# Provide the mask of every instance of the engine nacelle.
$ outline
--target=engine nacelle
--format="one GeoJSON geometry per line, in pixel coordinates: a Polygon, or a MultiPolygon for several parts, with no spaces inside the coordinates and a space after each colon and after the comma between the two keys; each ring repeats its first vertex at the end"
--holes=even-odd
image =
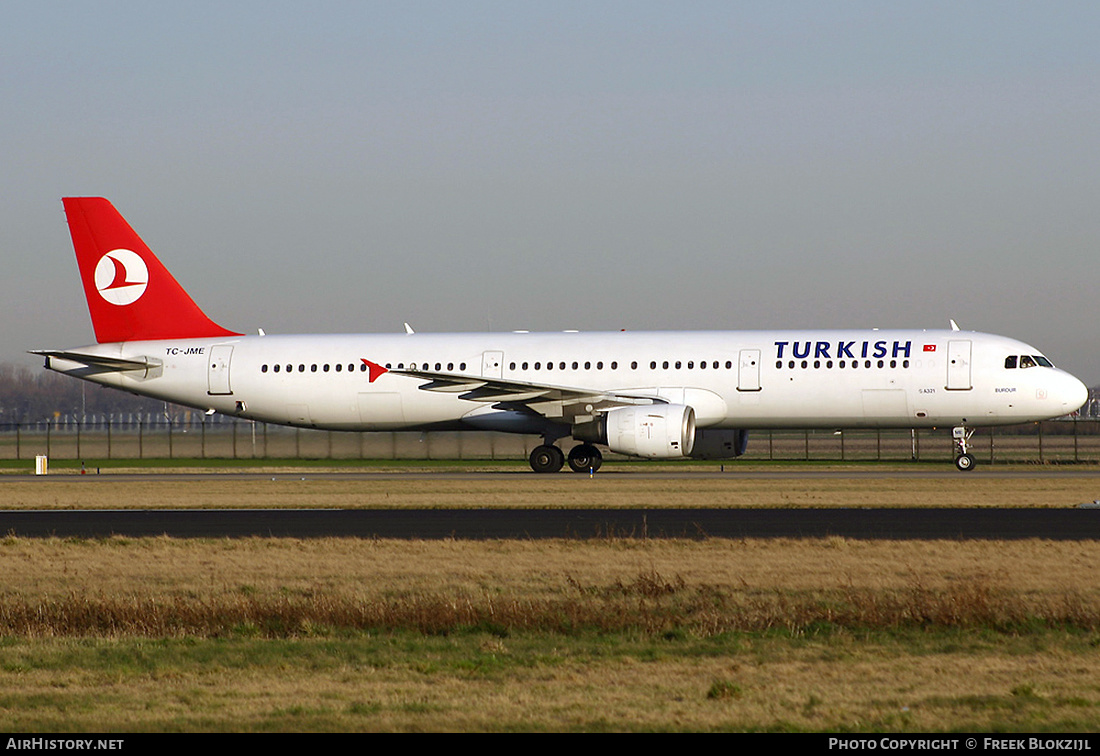
{"type": "Polygon", "coordinates": [[[701,429],[696,431],[693,448],[690,454],[691,458],[702,459],[728,459],[740,456],[745,452],[747,446],[748,432],[744,430],[701,429]]]}
{"type": "Polygon", "coordinates": [[[667,459],[686,457],[691,453],[696,435],[694,410],[690,406],[670,404],[622,407],[609,410],[599,421],[604,438],[599,439],[613,452],[640,457],[667,459]]]}

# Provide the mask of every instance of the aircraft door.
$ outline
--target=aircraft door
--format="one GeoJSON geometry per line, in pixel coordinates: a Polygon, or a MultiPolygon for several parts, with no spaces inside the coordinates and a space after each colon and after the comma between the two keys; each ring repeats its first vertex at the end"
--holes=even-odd
{"type": "Polygon", "coordinates": [[[760,349],[744,349],[740,351],[738,378],[738,391],[761,391],[760,376],[760,349]]]}
{"type": "Polygon", "coordinates": [[[503,355],[503,351],[484,351],[483,356],[482,377],[491,378],[502,378],[503,355]]]}
{"type": "Polygon", "coordinates": [[[968,390],[972,389],[971,376],[971,352],[972,342],[968,340],[953,340],[948,342],[946,390],[968,390]]]}
{"type": "Polygon", "coordinates": [[[233,349],[233,345],[215,345],[210,348],[208,367],[208,395],[232,395],[230,380],[230,366],[233,349]]]}

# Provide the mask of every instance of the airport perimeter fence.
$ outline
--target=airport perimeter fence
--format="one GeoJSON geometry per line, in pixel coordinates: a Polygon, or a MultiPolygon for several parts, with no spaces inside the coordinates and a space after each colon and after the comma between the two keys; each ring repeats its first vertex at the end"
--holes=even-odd
{"type": "MultiPolygon", "coordinates": [[[[169,418],[156,416],[102,417],[64,417],[36,423],[0,423],[0,459],[33,461],[38,454],[60,460],[194,459],[471,460],[525,459],[541,441],[539,437],[490,432],[347,432],[300,429],[195,413],[184,413],[169,418]]],[[[950,461],[955,457],[950,428],[934,430],[750,431],[745,461],[950,461]]],[[[971,452],[979,463],[1100,463],[1100,418],[1080,418],[978,430],[971,440],[971,452]]]]}

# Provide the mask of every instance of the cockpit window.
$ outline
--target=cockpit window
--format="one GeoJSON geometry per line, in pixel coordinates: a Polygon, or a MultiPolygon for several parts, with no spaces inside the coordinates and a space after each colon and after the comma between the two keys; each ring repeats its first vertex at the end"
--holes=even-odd
{"type": "Polygon", "coordinates": [[[1040,366],[1053,368],[1054,366],[1048,359],[1041,355],[1025,355],[1017,356],[1013,355],[1005,358],[1005,369],[1011,369],[1016,368],[1018,359],[1018,367],[1022,369],[1040,366]]]}

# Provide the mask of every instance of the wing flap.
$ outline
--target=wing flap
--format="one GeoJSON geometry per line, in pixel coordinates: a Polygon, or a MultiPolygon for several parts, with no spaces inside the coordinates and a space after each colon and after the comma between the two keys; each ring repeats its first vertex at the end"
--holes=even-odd
{"type": "Polygon", "coordinates": [[[461,394],[460,398],[470,401],[497,404],[557,419],[571,419],[575,416],[588,416],[617,406],[659,404],[668,403],[665,399],[655,395],[596,391],[584,388],[437,372],[393,368],[390,373],[428,381],[419,387],[421,390],[461,394]]]}

